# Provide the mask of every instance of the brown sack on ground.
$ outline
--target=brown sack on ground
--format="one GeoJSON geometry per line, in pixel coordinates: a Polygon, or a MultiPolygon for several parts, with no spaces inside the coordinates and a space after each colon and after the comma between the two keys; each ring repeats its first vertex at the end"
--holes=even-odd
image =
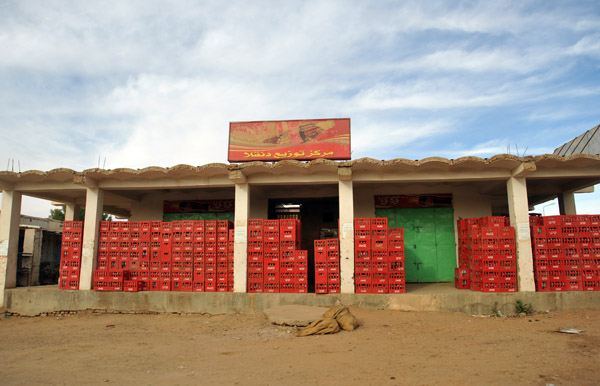
{"type": "Polygon", "coordinates": [[[339,324],[341,328],[347,331],[352,331],[358,326],[358,322],[354,315],[349,311],[348,307],[342,306],[340,307],[333,308],[324,313],[323,318],[332,318],[336,319],[339,324]]]}
{"type": "Polygon", "coordinates": [[[340,331],[340,327],[338,323],[335,319],[331,318],[322,318],[313,322],[309,325],[305,327],[298,329],[295,334],[297,336],[319,335],[324,334],[336,333],[340,331]]]}

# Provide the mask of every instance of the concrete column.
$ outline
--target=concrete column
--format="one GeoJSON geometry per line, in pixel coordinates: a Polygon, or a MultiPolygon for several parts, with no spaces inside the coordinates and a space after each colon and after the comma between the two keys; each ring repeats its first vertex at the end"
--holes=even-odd
{"type": "Polygon", "coordinates": [[[234,239],[234,292],[243,293],[247,292],[247,229],[250,199],[250,187],[248,183],[235,183],[235,200],[234,223],[235,234],[234,239]]]}
{"type": "Polygon", "coordinates": [[[42,250],[42,242],[43,232],[41,228],[27,228],[25,231],[23,245],[23,258],[26,256],[30,256],[31,261],[28,281],[28,286],[35,286],[39,285],[39,272],[42,250]]]}
{"type": "Polygon", "coordinates": [[[352,180],[344,180],[340,179],[339,184],[339,197],[340,249],[340,265],[341,287],[341,293],[355,293],[354,276],[354,229],[353,231],[354,215],[353,184],[352,180]]]}
{"type": "Polygon", "coordinates": [[[558,195],[559,209],[561,215],[577,215],[576,211],[575,196],[574,192],[564,192],[558,195]]]}
{"type": "Polygon", "coordinates": [[[526,182],[526,177],[511,177],[507,182],[508,203],[511,226],[515,227],[516,241],[518,289],[520,292],[535,291],[535,284],[533,270],[533,257],[529,226],[529,211],[526,182]]]}
{"type": "Polygon", "coordinates": [[[17,260],[18,254],[19,230],[22,194],[13,190],[4,190],[2,196],[0,222],[0,307],[4,307],[4,294],[6,288],[12,288],[16,287],[17,260]]]}
{"type": "Polygon", "coordinates": [[[79,290],[92,290],[93,272],[95,266],[96,268],[99,224],[102,218],[104,201],[104,191],[98,188],[92,188],[88,187],[86,193],[86,207],[83,233],[82,254],[82,258],[80,272],[80,279],[79,290]]]}
{"type": "Polygon", "coordinates": [[[80,205],[74,204],[75,203],[70,203],[65,205],[65,221],[79,221],[79,219],[80,205]]]}

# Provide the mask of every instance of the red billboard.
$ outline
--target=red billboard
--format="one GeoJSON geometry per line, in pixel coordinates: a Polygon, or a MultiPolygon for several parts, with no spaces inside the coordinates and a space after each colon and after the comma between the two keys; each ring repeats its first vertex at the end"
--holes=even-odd
{"type": "Polygon", "coordinates": [[[411,208],[452,207],[452,194],[430,194],[428,195],[375,195],[375,208],[411,208]]]}
{"type": "Polygon", "coordinates": [[[273,161],[288,159],[301,160],[309,160],[322,158],[336,160],[350,160],[350,118],[342,119],[328,119],[244,122],[230,122],[228,160],[232,162],[273,161]]]}

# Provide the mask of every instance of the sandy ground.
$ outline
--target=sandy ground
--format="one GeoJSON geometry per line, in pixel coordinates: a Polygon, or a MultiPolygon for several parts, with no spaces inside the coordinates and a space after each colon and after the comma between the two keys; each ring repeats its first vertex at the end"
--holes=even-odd
{"type": "Polygon", "coordinates": [[[90,384],[147,385],[494,385],[600,385],[600,311],[588,311],[538,314],[521,318],[488,318],[458,314],[423,312],[419,313],[351,308],[362,325],[357,330],[328,336],[294,337],[292,328],[271,326],[263,315],[128,315],[81,313],[76,315],[27,318],[14,316],[0,319],[0,385],[86,385],[90,384]],[[559,328],[574,328],[586,331],[578,335],[556,333],[559,328]]]}

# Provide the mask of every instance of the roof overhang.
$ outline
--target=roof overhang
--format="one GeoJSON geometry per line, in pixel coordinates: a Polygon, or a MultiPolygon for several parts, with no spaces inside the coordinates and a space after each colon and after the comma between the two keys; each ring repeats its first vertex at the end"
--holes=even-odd
{"type": "Polygon", "coordinates": [[[105,212],[126,216],[133,204],[149,191],[188,191],[192,189],[203,189],[216,192],[235,187],[235,183],[247,183],[257,185],[295,185],[336,184],[341,180],[351,180],[358,184],[399,183],[422,183],[473,184],[479,186],[483,193],[500,197],[506,197],[506,181],[512,177],[526,177],[530,206],[555,198],[561,192],[576,191],[600,183],[600,155],[578,154],[565,157],[547,154],[538,156],[520,157],[509,155],[497,155],[491,158],[463,157],[456,159],[433,157],[420,160],[397,159],[389,160],[379,160],[365,158],[349,161],[316,160],[306,161],[253,162],[240,164],[213,163],[200,166],[182,165],[167,168],[159,167],[148,167],[141,169],[88,169],[80,172],[63,168],[44,171],[32,170],[19,173],[6,171],[0,172],[0,190],[17,190],[26,195],[54,201],[84,205],[87,188],[99,188],[105,191],[105,212]]]}

